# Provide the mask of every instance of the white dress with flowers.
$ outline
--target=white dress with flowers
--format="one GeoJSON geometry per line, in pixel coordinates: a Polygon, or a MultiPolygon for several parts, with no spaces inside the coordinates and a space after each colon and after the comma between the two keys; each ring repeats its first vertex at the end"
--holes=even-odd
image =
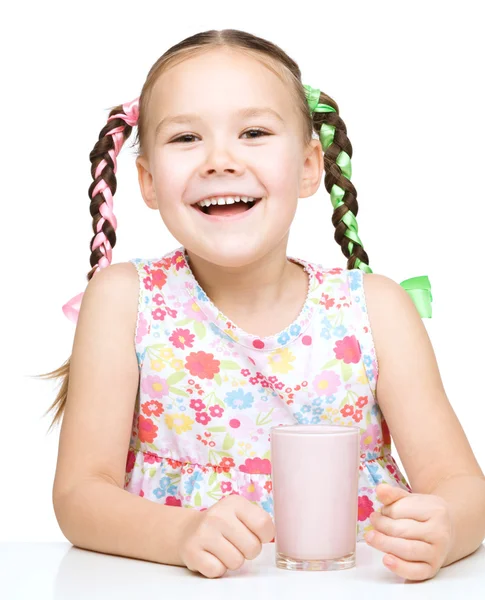
{"type": "Polygon", "coordinates": [[[377,360],[367,313],[363,285],[363,272],[359,269],[328,268],[293,257],[288,259],[303,266],[309,277],[308,294],[303,308],[293,323],[276,335],[261,338],[243,331],[218,310],[199,285],[190,269],[184,248],[180,247],[160,258],[130,260],[139,273],[140,289],[135,344],[140,376],[126,467],[125,490],[158,503],[205,510],[228,494],[239,494],[258,504],[273,517],[273,506],[269,428],[279,424],[313,424],[324,423],[359,426],[361,453],[357,539],[362,542],[364,532],[371,528],[369,514],[381,506],[375,495],[375,486],[382,481],[411,490],[391,454],[391,441],[387,425],[376,401],[377,360]]]}

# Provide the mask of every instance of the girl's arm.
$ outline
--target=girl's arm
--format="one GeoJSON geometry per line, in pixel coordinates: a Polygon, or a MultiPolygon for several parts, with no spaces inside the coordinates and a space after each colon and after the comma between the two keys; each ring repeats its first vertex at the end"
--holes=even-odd
{"type": "Polygon", "coordinates": [[[485,538],[485,477],[475,457],[464,432],[446,396],[433,349],[425,327],[408,293],[393,280],[379,274],[364,274],[364,285],[368,311],[379,367],[376,392],[378,403],[388,424],[391,434],[414,493],[439,495],[448,502],[453,522],[453,543],[444,564],[449,564],[475,551],[485,538]]]}
{"type": "Polygon", "coordinates": [[[70,542],[83,548],[170,564],[181,564],[178,551],[180,532],[197,511],[160,505],[131,493],[123,489],[126,463],[139,378],[134,342],[139,292],[138,274],[131,262],[111,265],[97,273],[90,281],[84,294],[74,339],[67,401],[60,434],[58,458],[53,493],[55,513],[62,531],[70,542]]]}

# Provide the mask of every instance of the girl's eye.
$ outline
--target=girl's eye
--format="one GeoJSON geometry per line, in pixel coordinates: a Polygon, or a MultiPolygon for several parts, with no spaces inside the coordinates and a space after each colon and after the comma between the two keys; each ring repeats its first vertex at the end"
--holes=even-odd
{"type": "MultiPolygon", "coordinates": [[[[243,135],[247,134],[248,133],[255,133],[265,135],[271,135],[265,131],[261,129],[250,129],[243,133],[243,135]]],[[[173,142],[170,143],[180,142],[178,141],[182,142],[182,140],[187,140],[187,138],[195,138],[196,136],[190,134],[186,134],[179,137],[171,141],[173,142]]],[[[256,139],[260,137],[260,135],[256,135],[258,136],[252,136],[248,139],[256,139]]],[[[190,139],[189,142],[191,141],[190,139]]]]}

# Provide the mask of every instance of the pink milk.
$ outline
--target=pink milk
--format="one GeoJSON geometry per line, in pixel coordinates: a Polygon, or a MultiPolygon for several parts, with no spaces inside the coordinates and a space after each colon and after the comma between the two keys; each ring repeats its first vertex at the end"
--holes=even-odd
{"type": "Polygon", "coordinates": [[[276,539],[276,563],[278,567],[293,570],[339,570],[355,566],[355,558],[357,527],[360,431],[358,427],[326,425],[283,425],[271,428],[271,456],[276,539]]]}

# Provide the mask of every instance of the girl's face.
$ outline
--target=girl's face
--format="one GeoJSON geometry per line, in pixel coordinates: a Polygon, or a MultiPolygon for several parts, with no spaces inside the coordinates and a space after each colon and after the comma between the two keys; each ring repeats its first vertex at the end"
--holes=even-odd
{"type": "Polygon", "coordinates": [[[143,197],[148,206],[159,211],[166,226],[179,243],[198,256],[214,264],[230,267],[243,266],[259,259],[279,246],[286,250],[289,228],[295,214],[298,198],[313,195],[318,188],[323,170],[322,148],[318,140],[312,139],[307,149],[303,145],[303,125],[287,86],[271,70],[255,59],[239,52],[224,49],[209,51],[184,61],[164,72],[155,83],[149,100],[146,154],[137,158],[138,176],[143,197]],[[211,194],[263,197],[241,220],[211,221],[193,204],[211,194]],[[243,114],[247,109],[259,109],[258,114],[243,114]],[[189,114],[184,121],[178,117],[189,114]],[[259,128],[263,133],[251,131],[259,128]]]}

